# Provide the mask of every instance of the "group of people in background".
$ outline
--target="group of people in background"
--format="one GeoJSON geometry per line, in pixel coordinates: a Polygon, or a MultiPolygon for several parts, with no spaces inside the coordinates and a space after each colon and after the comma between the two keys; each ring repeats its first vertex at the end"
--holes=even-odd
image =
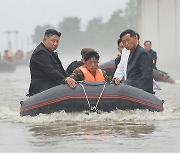
{"type": "Polygon", "coordinates": [[[25,54],[22,50],[18,50],[14,53],[16,54],[14,54],[8,50],[4,50],[3,54],[1,55],[0,53],[0,60],[10,61],[10,62],[14,60],[29,60],[31,56],[32,52],[33,51],[26,52],[25,54]]]}
{"type": "Polygon", "coordinates": [[[32,54],[30,61],[30,65],[31,81],[29,89],[29,96],[31,96],[45,90],[50,88],[61,84],[66,83],[72,88],[76,88],[77,81],[100,82],[113,82],[117,85],[123,83],[143,90],[150,93],[153,93],[153,69],[156,65],[157,56],[153,50],[148,46],[152,43],[149,41],[144,42],[145,48],[141,47],[139,44],[139,34],[133,30],[129,29],[122,32],[118,41],[118,49],[121,55],[115,60],[116,64],[116,69],[115,73],[113,77],[107,76],[106,72],[98,68],[100,56],[98,52],[91,48],[82,48],[81,53],[82,57],[80,61],[75,61],[70,64],[66,71],[63,67],[58,55],[55,51],[57,49],[61,35],[62,34],[54,29],[49,29],[45,31],[44,37],[42,41],[36,48],[32,54]]]}

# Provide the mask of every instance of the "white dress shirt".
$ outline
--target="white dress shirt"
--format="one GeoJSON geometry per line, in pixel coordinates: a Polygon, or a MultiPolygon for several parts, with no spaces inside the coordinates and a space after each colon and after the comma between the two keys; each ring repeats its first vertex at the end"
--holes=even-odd
{"type": "Polygon", "coordinates": [[[130,52],[130,51],[125,48],[122,50],[122,52],[121,59],[119,64],[118,65],[113,77],[114,78],[120,78],[118,79],[122,80],[124,76],[124,80],[128,79],[127,78],[127,73],[126,75],[127,68],[127,64],[130,52]]]}

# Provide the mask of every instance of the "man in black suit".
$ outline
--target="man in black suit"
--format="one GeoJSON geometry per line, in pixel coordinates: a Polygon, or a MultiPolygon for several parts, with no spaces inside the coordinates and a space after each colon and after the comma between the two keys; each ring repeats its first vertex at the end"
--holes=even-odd
{"type": "Polygon", "coordinates": [[[125,82],[125,84],[142,89],[147,92],[152,93],[153,93],[153,74],[152,63],[152,59],[150,55],[144,48],[139,45],[139,41],[136,32],[130,29],[124,31],[120,34],[120,38],[122,39],[123,44],[126,49],[130,50],[130,53],[127,66],[127,79],[125,82]]]}
{"type": "Polygon", "coordinates": [[[71,88],[74,88],[76,84],[76,81],[68,76],[68,75],[65,71],[58,56],[57,52],[54,52],[58,47],[59,42],[61,34],[61,33],[53,29],[49,29],[45,31],[45,32],[43,40],[36,48],[32,54],[30,61],[30,65],[31,81],[29,89],[29,96],[31,96],[45,90],[63,83],[67,83],[71,88]]]}
{"type": "Polygon", "coordinates": [[[152,58],[153,69],[157,69],[156,65],[157,59],[157,53],[156,52],[152,50],[152,42],[148,40],[144,42],[144,46],[145,50],[149,52],[152,58]]]}

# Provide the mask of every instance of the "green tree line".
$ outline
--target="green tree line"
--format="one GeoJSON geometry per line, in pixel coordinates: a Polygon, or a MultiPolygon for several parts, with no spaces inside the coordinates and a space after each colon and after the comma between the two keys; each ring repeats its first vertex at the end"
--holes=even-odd
{"type": "Polygon", "coordinates": [[[125,9],[124,10],[120,9],[119,9],[114,12],[113,13],[108,21],[104,22],[103,21],[101,17],[97,17],[92,19],[88,21],[87,25],[84,30],[82,30],[81,23],[81,19],[77,17],[66,17],[61,21],[58,23],[57,27],[51,26],[53,25],[48,24],[41,26],[40,25],[36,26],[34,30],[34,34],[32,35],[33,43],[38,44],[42,41],[42,38],[44,34],[44,31],[49,28],[54,28],[61,32],[62,36],[60,42],[60,48],[61,52],[69,54],[75,53],[79,54],[81,49],[85,47],[89,47],[93,48],[97,50],[103,50],[103,52],[113,52],[114,47],[117,47],[117,39],[118,39],[121,32],[126,29],[129,28],[136,30],[138,29],[138,7],[140,3],[140,0],[129,0],[125,9]]]}

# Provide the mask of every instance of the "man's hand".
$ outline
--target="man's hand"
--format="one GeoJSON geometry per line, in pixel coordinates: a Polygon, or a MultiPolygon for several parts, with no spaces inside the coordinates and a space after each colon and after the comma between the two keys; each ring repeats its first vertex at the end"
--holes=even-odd
{"type": "Polygon", "coordinates": [[[76,82],[73,78],[69,77],[68,76],[65,80],[65,84],[66,82],[71,88],[75,88],[76,86],[76,82]]]}
{"type": "Polygon", "coordinates": [[[119,85],[121,81],[119,78],[113,78],[112,81],[117,85],[119,85]]]}

